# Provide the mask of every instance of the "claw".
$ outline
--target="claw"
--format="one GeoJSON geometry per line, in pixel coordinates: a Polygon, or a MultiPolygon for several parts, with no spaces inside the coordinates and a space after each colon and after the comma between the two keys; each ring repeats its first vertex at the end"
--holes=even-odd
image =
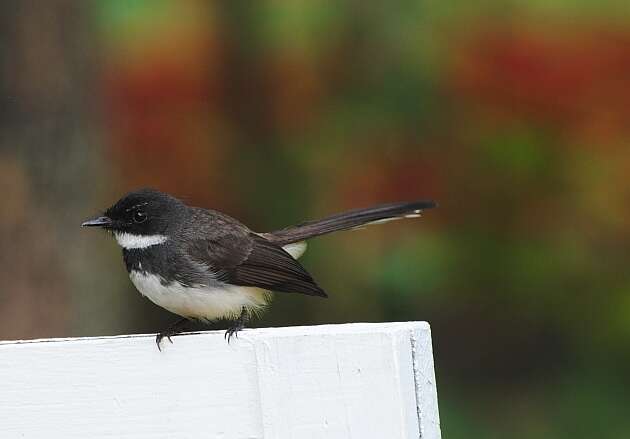
{"type": "Polygon", "coordinates": [[[224,339],[226,339],[228,343],[228,345],[231,341],[232,337],[234,337],[238,340],[238,332],[243,329],[243,325],[238,325],[227,329],[224,335],[224,339]]]}
{"type": "Polygon", "coordinates": [[[161,341],[166,337],[170,343],[173,344],[171,337],[177,335],[183,331],[189,322],[186,318],[182,318],[176,322],[166,329],[162,331],[156,335],[156,343],[159,351],[161,352],[161,341]]]}
{"type": "Polygon", "coordinates": [[[247,310],[243,307],[239,318],[232,322],[232,324],[226,331],[224,335],[224,339],[226,339],[229,344],[234,335],[238,340],[238,332],[243,329],[248,318],[247,310]]]}

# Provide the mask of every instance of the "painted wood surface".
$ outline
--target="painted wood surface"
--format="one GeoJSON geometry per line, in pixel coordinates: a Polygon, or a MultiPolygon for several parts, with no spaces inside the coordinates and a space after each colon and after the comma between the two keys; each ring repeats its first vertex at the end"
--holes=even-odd
{"type": "Polygon", "coordinates": [[[0,438],[144,438],[293,439],[326,438],[387,439],[408,438],[439,439],[440,431],[430,329],[425,322],[400,323],[331,325],[244,330],[228,346],[221,331],[194,333],[173,338],[174,344],[166,342],[161,353],[157,349],[152,335],[0,342],[0,438]]]}

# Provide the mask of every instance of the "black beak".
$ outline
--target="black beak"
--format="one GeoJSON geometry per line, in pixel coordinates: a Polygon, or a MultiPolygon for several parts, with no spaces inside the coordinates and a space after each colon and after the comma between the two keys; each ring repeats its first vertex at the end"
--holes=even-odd
{"type": "Polygon", "coordinates": [[[81,226],[84,227],[104,227],[111,226],[113,223],[112,219],[106,216],[101,216],[89,220],[82,223],[81,226]]]}

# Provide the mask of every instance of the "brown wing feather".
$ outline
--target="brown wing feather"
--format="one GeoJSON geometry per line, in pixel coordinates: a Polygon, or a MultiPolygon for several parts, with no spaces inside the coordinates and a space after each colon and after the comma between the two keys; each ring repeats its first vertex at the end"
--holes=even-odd
{"type": "Polygon", "coordinates": [[[246,229],[242,225],[226,221],[222,224],[221,233],[213,233],[209,230],[206,239],[196,241],[188,250],[189,256],[197,262],[208,266],[216,279],[233,285],[258,287],[263,289],[281,292],[296,293],[326,297],[326,293],[319,287],[308,272],[289,254],[278,245],[246,229]]]}
{"type": "Polygon", "coordinates": [[[311,276],[293,257],[280,247],[264,238],[257,235],[252,235],[253,245],[249,256],[239,265],[234,268],[230,274],[229,282],[238,285],[255,286],[276,291],[298,293],[327,297],[326,293],[318,286],[311,276]]]}

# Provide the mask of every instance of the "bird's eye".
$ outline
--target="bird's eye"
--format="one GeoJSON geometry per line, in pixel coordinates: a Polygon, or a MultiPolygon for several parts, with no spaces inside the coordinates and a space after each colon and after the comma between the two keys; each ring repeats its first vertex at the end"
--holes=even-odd
{"type": "Polygon", "coordinates": [[[147,215],[145,212],[141,211],[135,211],[133,215],[133,219],[135,223],[142,223],[146,221],[147,219],[147,215]]]}

